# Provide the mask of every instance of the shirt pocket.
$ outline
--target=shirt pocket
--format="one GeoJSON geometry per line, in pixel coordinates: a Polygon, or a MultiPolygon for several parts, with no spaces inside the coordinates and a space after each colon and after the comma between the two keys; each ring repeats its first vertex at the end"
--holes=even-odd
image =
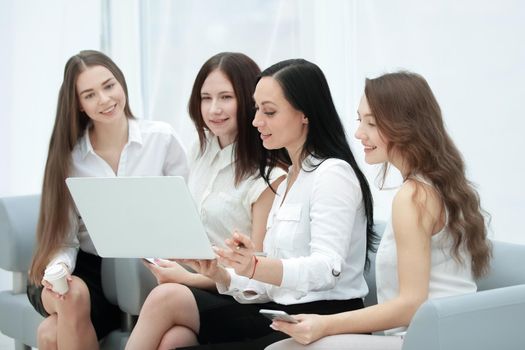
{"type": "Polygon", "coordinates": [[[276,240],[275,245],[277,249],[286,250],[294,250],[298,235],[301,231],[301,224],[302,204],[283,204],[276,214],[274,221],[274,225],[278,225],[278,229],[276,231],[276,240]]]}

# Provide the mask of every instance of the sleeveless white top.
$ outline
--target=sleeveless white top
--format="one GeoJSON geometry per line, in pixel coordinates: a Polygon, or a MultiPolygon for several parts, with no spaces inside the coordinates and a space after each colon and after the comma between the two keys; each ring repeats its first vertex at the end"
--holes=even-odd
{"type": "MultiPolygon", "coordinates": [[[[431,239],[431,264],[428,299],[444,297],[475,292],[478,289],[471,271],[471,257],[466,249],[460,248],[460,255],[463,261],[463,264],[457,262],[452,256],[453,240],[447,227],[448,219],[445,225],[441,231],[433,235],[431,239]]],[[[397,251],[395,237],[391,217],[386,227],[379,245],[376,257],[376,274],[377,296],[379,304],[398,297],[399,292],[399,287],[397,267],[397,251]]],[[[406,326],[394,329],[386,330],[384,334],[398,334],[406,331],[406,326]]],[[[432,186],[429,182],[418,177],[417,180],[432,186]]]]}

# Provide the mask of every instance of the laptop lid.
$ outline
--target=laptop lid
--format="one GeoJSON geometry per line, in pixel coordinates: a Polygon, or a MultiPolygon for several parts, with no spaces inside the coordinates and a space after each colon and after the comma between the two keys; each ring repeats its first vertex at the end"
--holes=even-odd
{"type": "Polygon", "coordinates": [[[215,256],[195,205],[183,177],[177,176],[161,176],[157,177],[115,177],[107,178],[99,177],[67,178],[66,183],[98,253],[102,257],[136,258],[147,257],[191,259],[214,259],[215,256]]]}

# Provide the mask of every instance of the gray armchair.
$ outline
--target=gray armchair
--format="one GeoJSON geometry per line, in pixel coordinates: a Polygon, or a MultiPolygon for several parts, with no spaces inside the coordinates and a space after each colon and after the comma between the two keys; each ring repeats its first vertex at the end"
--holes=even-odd
{"type": "MultiPolygon", "coordinates": [[[[422,304],[414,316],[405,336],[402,350],[492,350],[496,349],[515,350],[525,350],[525,245],[493,241],[494,248],[490,274],[485,278],[478,281],[478,293],[428,300],[422,304]]],[[[321,342],[313,343],[307,346],[302,346],[290,339],[286,339],[270,346],[266,350],[294,350],[298,349],[313,350],[329,349],[321,342]]],[[[366,278],[371,291],[365,300],[365,305],[377,304],[373,264],[366,278]]],[[[351,349],[344,344],[346,335],[337,335],[328,347],[333,350],[351,349]]]]}
{"type": "MultiPolygon", "coordinates": [[[[0,291],[0,331],[15,340],[15,349],[20,350],[36,346],[36,335],[37,327],[43,319],[33,308],[27,299],[26,292],[27,274],[35,242],[35,232],[40,202],[39,195],[0,198],[0,268],[12,272],[13,276],[13,289],[0,291]]],[[[104,292],[109,300],[114,304],[119,306],[122,311],[122,326],[120,330],[115,330],[100,342],[101,349],[123,349],[140,308],[149,292],[157,284],[154,278],[138,259],[104,259],[102,267],[102,280],[104,292]]]]}

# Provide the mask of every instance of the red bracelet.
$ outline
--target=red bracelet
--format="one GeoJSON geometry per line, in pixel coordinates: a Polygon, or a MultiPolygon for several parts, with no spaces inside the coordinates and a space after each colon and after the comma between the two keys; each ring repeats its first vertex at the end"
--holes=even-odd
{"type": "Polygon", "coordinates": [[[256,267],[259,261],[255,255],[253,256],[254,260],[254,265],[252,273],[250,277],[248,278],[251,279],[252,279],[255,273],[256,267]]]}

